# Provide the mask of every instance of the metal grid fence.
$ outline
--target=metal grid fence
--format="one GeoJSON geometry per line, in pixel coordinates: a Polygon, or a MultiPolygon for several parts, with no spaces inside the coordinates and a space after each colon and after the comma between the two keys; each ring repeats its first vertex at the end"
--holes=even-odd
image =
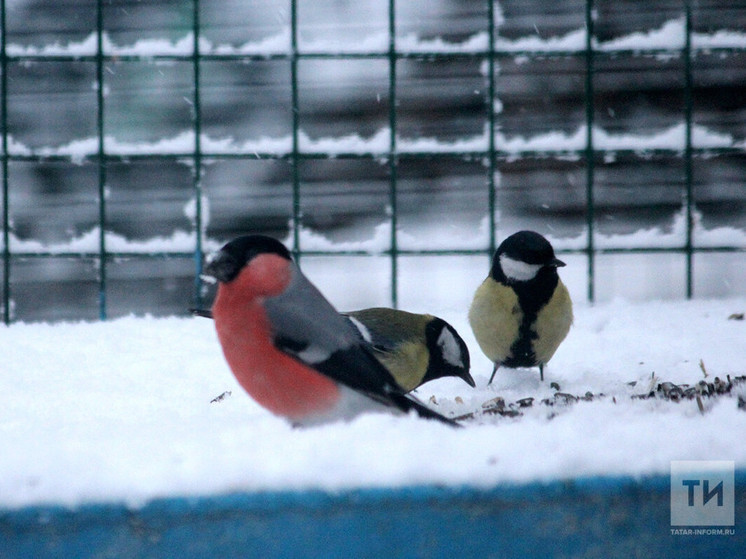
{"type": "MultiPolygon", "coordinates": [[[[390,300],[397,306],[397,263],[400,255],[492,254],[499,240],[496,225],[501,195],[494,179],[502,164],[519,156],[529,158],[578,158],[585,174],[585,225],[588,231],[585,246],[560,252],[582,254],[587,259],[588,281],[587,298],[592,301],[595,296],[595,260],[600,253],[671,252],[686,256],[686,296],[693,295],[693,254],[700,252],[746,252],[746,246],[695,246],[693,239],[693,172],[697,157],[744,153],[741,147],[696,147],[693,143],[693,93],[692,62],[699,52],[692,41],[692,1],[681,2],[686,37],[681,48],[618,49],[611,52],[598,48],[594,38],[595,9],[593,0],[585,1],[584,23],[586,31],[583,49],[524,50],[501,49],[497,41],[495,3],[487,1],[487,47],[461,52],[399,50],[397,43],[396,0],[388,0],[388,47],[385,52],[309,52],[301,49],[298,40],[298,0],[289,0],[290,46],[286,53],[201,53],[200,0],[192,0],[192,45],[189,54],[138,55],[107,54],[105,44],[104,0],[96,1],[95,54],[8,53],[7,49],[6,1],[0,2],[0,107],[3,222],[2,241],[3,321],[12,322],[11,302],[14,296],[14,266],[21,260],[41,258],[82,259],[95,263],[98,271],[98,314],[101,319],[107,318],[107,273],[111,262],[125,258],[192,259],[194,264],[194,305],[202,305],[203,288],[200,276],[203,259],[203,162],[235,158],[286,159],[292,168],[292,235],[296,257],[307,255],[364,255],[367,251],[305,251],[300,233],[302,224],[300,163],[311,159],[348,159],[385,160],[389,173],[390,236],[385,254],[391,265],[390,300]],[[681,157],[684,169],[683,207],[685,212],[686,238],[681,246],[659,247],[598,248],[594,242],[596,178],[597,163],[611,152],[616,156],[640,154],[640,150],[599,147],[594,136],[594,90],[597,64],[600,59],[644,56],[670,56],[682,59],[683,119],[685,126],[685,148],[644,148],[645,157],[681,157]],[[9,64],[40,61],[85,62],[95,65],[95,107],[98,140],[94,151],[82,159],[98,167],[98,245],[96,250],[60,252],[14,250],[10,237],[12,229],[10,193],[25,186],[11,182],[8,164],[17,161],[69,161],[76,156],[61,154],[20,153],[10,148],[8,99],[13,87],[8,78],[9,64]],[[286,60],[290,73],[292,120],[292,147],[285,153],[223,153],[202,148],[201,66],[207,61],[252,61],[257,60],[286,60]],[[441,157],[466,158],[486,161],[489,228],[489,243],[480,249],[410,250],[399,248],[397,220],[398,168],[401,160],[416,158],[436,159],[441,157]],[[384,151],[330,153],[301,149],[298,62],[305,59],[382,60],[388,64],[388,146],[384,151]],[[409,151],[398,146],[397,67],[403,59],[434,60],[478,60],[487,65],[485,113],[488,125],[486,149],[462,150],[409,151]],[[585,138],[580,149],[504,150],[498,138],[499,116],[490,101],[495,99],[498,62],[519,57],[550,60],[577,59],[584,61],[585,138]],[[194,224],[194,251],[131,253],[113,250],[107,244],[107,173],[111,164],[166,158],[189,161],[193,169],[191,186],[196,203],[194,224]],[[177,153],[144,153],[121,155],[107,152],[105,138],[107,63],[114,62],[186,62],[192,67],[191,94],[194,149],[177,153]]],[[[708,54],[732,54],[746,51],[741,46],[707,47],[708,54]]]]}

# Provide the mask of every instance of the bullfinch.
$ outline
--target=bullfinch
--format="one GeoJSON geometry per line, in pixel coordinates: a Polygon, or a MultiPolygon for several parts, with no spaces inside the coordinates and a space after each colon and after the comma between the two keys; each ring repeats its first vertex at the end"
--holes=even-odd
{"type": "Polygon", "coordinates": [[[362,413],[387,409],[406,413],[413,411],[422,417],[457,426],[456,422],[441,415],[405,393],[390,373],[374,356],[350,321],[338,313],[295,264],[285,246],[275,239],[261,235],[239,236],[207,259],[204,274],[216,278],[218,286],[211,312],[226,361],[241,386],[261,405],[276,415],[284,417],[295,425],[311,425],[350,419],[362,413]]]}
{"type": "Polygon", "coordinates": [[[558,276],[557,268],[566,264],[556,258],[551,244],[541,235],[532,231],[519,231],[505,239],[499,246],[494,256],[489,274],[476,291],[469,312],[469,321],[476,339],[483,352],[494,364],[490,384],[501,365],[512,368],[538,366],[542,382],[544,366],[551,358],[568,333],[573,320],[572,303],[567,289],[558,276]]]}
{"type": "Polygon", "coordinates": [[[361,310],[341,313],[355,325],[363,339],[372,347],[374,356],[389,370],[400,387],[408,392],[429,381],[448,376],[459,377],[474,388],[475,383],[469,372],[470,358],[467,346],[454,328],[443,319],[427,314],[419,314],[388,308],[371,308],[361,310]]]}

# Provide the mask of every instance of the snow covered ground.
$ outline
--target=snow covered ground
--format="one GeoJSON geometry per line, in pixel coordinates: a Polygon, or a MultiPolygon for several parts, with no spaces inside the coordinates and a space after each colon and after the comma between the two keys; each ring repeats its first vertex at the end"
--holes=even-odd
{"type": "MultiPolygon", "coordinates": [[[[22,324],[0,327],[2,370],[0,377],[0,509],[55,502],[72,506],[89,501],[123,501],[135,507],[154,497],[279,489],[378,487],[423,484],[490,486],[499,483],[599,475],[668,473],[670,460],[693,459],[735,460],[737,469],[746,467],[746,446],[740,443],[746,428],[746,410],[738,408],[738,395],[746,396],[746,384],[741,384],[728,395],[701,399],[703,411],[695,400],[636,399],[665,381],[691,384],[746,375],[746,322],[729,316],[746,311],[746,298],[638,303],[619,300],[593,306],[578,302],[574,327],[546,370],[546,382],[540,384],[537,370],[502,370],[491,387],[486,385],[492,367],[476,346],[465,319],[469,284],[450,306],[435,302],[431,310],[449,320],[462,334],[471,350],[476,390],[456,379],[441,379],[418,389],[417,396],[449,416],[479,410],[486,401],[502,396],[508,409],[520,399],[533,397],[532,407],[516,408],[522,415],[479,414],[459,430],[415,418],[373,414],[353,421],[310,429],[294,429],[258,406],[238,387],[224,361],[210,320],[203,319],[130,317],[104,323],[22,324]],[[552,382],[565,394],[594,394],[593,400],[564,404],[552,382]],[[700,360],[710,375],[705,380],[700,360]]],[[[322,290],[329,293],[331,284],[316,280],[322,290]]]]}

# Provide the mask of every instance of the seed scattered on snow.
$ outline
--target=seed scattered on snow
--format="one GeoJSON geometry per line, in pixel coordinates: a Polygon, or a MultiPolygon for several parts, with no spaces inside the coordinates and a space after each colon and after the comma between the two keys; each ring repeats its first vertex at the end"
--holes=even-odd
{"type": "Polygon", "coordinates": [[[232,393],[231,391],[226,391],[211,400],[210,403],[217,403],[222,401],[233,394],[232,393]]]}
{"type": "Polygon", "coordinates": [[[702,359],[700,359],[699,364],[699,366],[705,378],[706,378],[709,376],[704,363],[702,359]]]}
{"type": "MultiPolygon", "coordinates": [[[[746,384],[746,375],[731,378],[729,374],[724,381],[717,376],[712,382],[701,381],[693,386],[686,384],[678,385],[668,381],[658,383],[647,393],[630,395],[631,400],[658,399],[674,402],[679,402],[683,400],[696,400],[699,410],[703,415],[707,410],[703,398],[713,398],[729,395],[735,387],[746,384]]],[[[455,417],[454,420],[460,421],[476,419],[481,415],[499,415],[503,417],[517,417],[525,414],[521,410],[534,407],[535,398],[529,396],[507,404],[502,396],[497,396],[483,403],[479,411],[471,412],[455,417]]],[[[605,397],[604,393],[593,393],[588,391],[581,396],[563,392],[557,392],[550,398],[543,398],[539,403],[543,406],[551,408],[569,406],[581,401],[589,402],[599,400],[605,397]]],[[[746,411],[746,394],[739,394],[737,401],[739,409],[746,411]]],[[[617,397],[613,396],[612,403],[617,404],[617,397]]],[[[553,412],[548,416],[549,420],[557,414],[553,412]]],[[[629,382],[628,386],[635,386],[637,382],[629,382]]]]}
{"type": "Polygon", "coordinates": [[[482,404],[482,408],[487,409],[497,408],[498,409],[503,409],[505,406],[505,400],[499,396],[487,401],[482,404]]]}

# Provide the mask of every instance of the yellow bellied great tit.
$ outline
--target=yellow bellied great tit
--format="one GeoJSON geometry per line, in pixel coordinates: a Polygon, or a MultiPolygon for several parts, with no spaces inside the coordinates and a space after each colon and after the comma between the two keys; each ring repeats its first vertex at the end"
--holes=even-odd
{"type": "Polygon", "coordinates": [[[372,347],[374,356],[388,369],[401,388],[408,392],[429,381],[448,376],[459,377],[474,388],[475,383],[469,372],[470,358],[466,344],[453,327],[443,319],[427,314],[419,314],[388,308],[371,308],[343,313],[357,328],[363,339],[372,347]]]}
{"type": "Polygon", "coordinates": [[[543,369],[567,334],[573,320],[572,303],[567,289],[558,276],[557,268],[566,264],[556,258],[551,244],[541,235],[532,231],[520,231],[505,239],[499,246],[494,256],[489,274],[476,291],[469,312],[469,321],[476,339],[483,352],[494,364],[490,384],[501,365],[512,368],[538,366],[543,381],[543,369]]]}

